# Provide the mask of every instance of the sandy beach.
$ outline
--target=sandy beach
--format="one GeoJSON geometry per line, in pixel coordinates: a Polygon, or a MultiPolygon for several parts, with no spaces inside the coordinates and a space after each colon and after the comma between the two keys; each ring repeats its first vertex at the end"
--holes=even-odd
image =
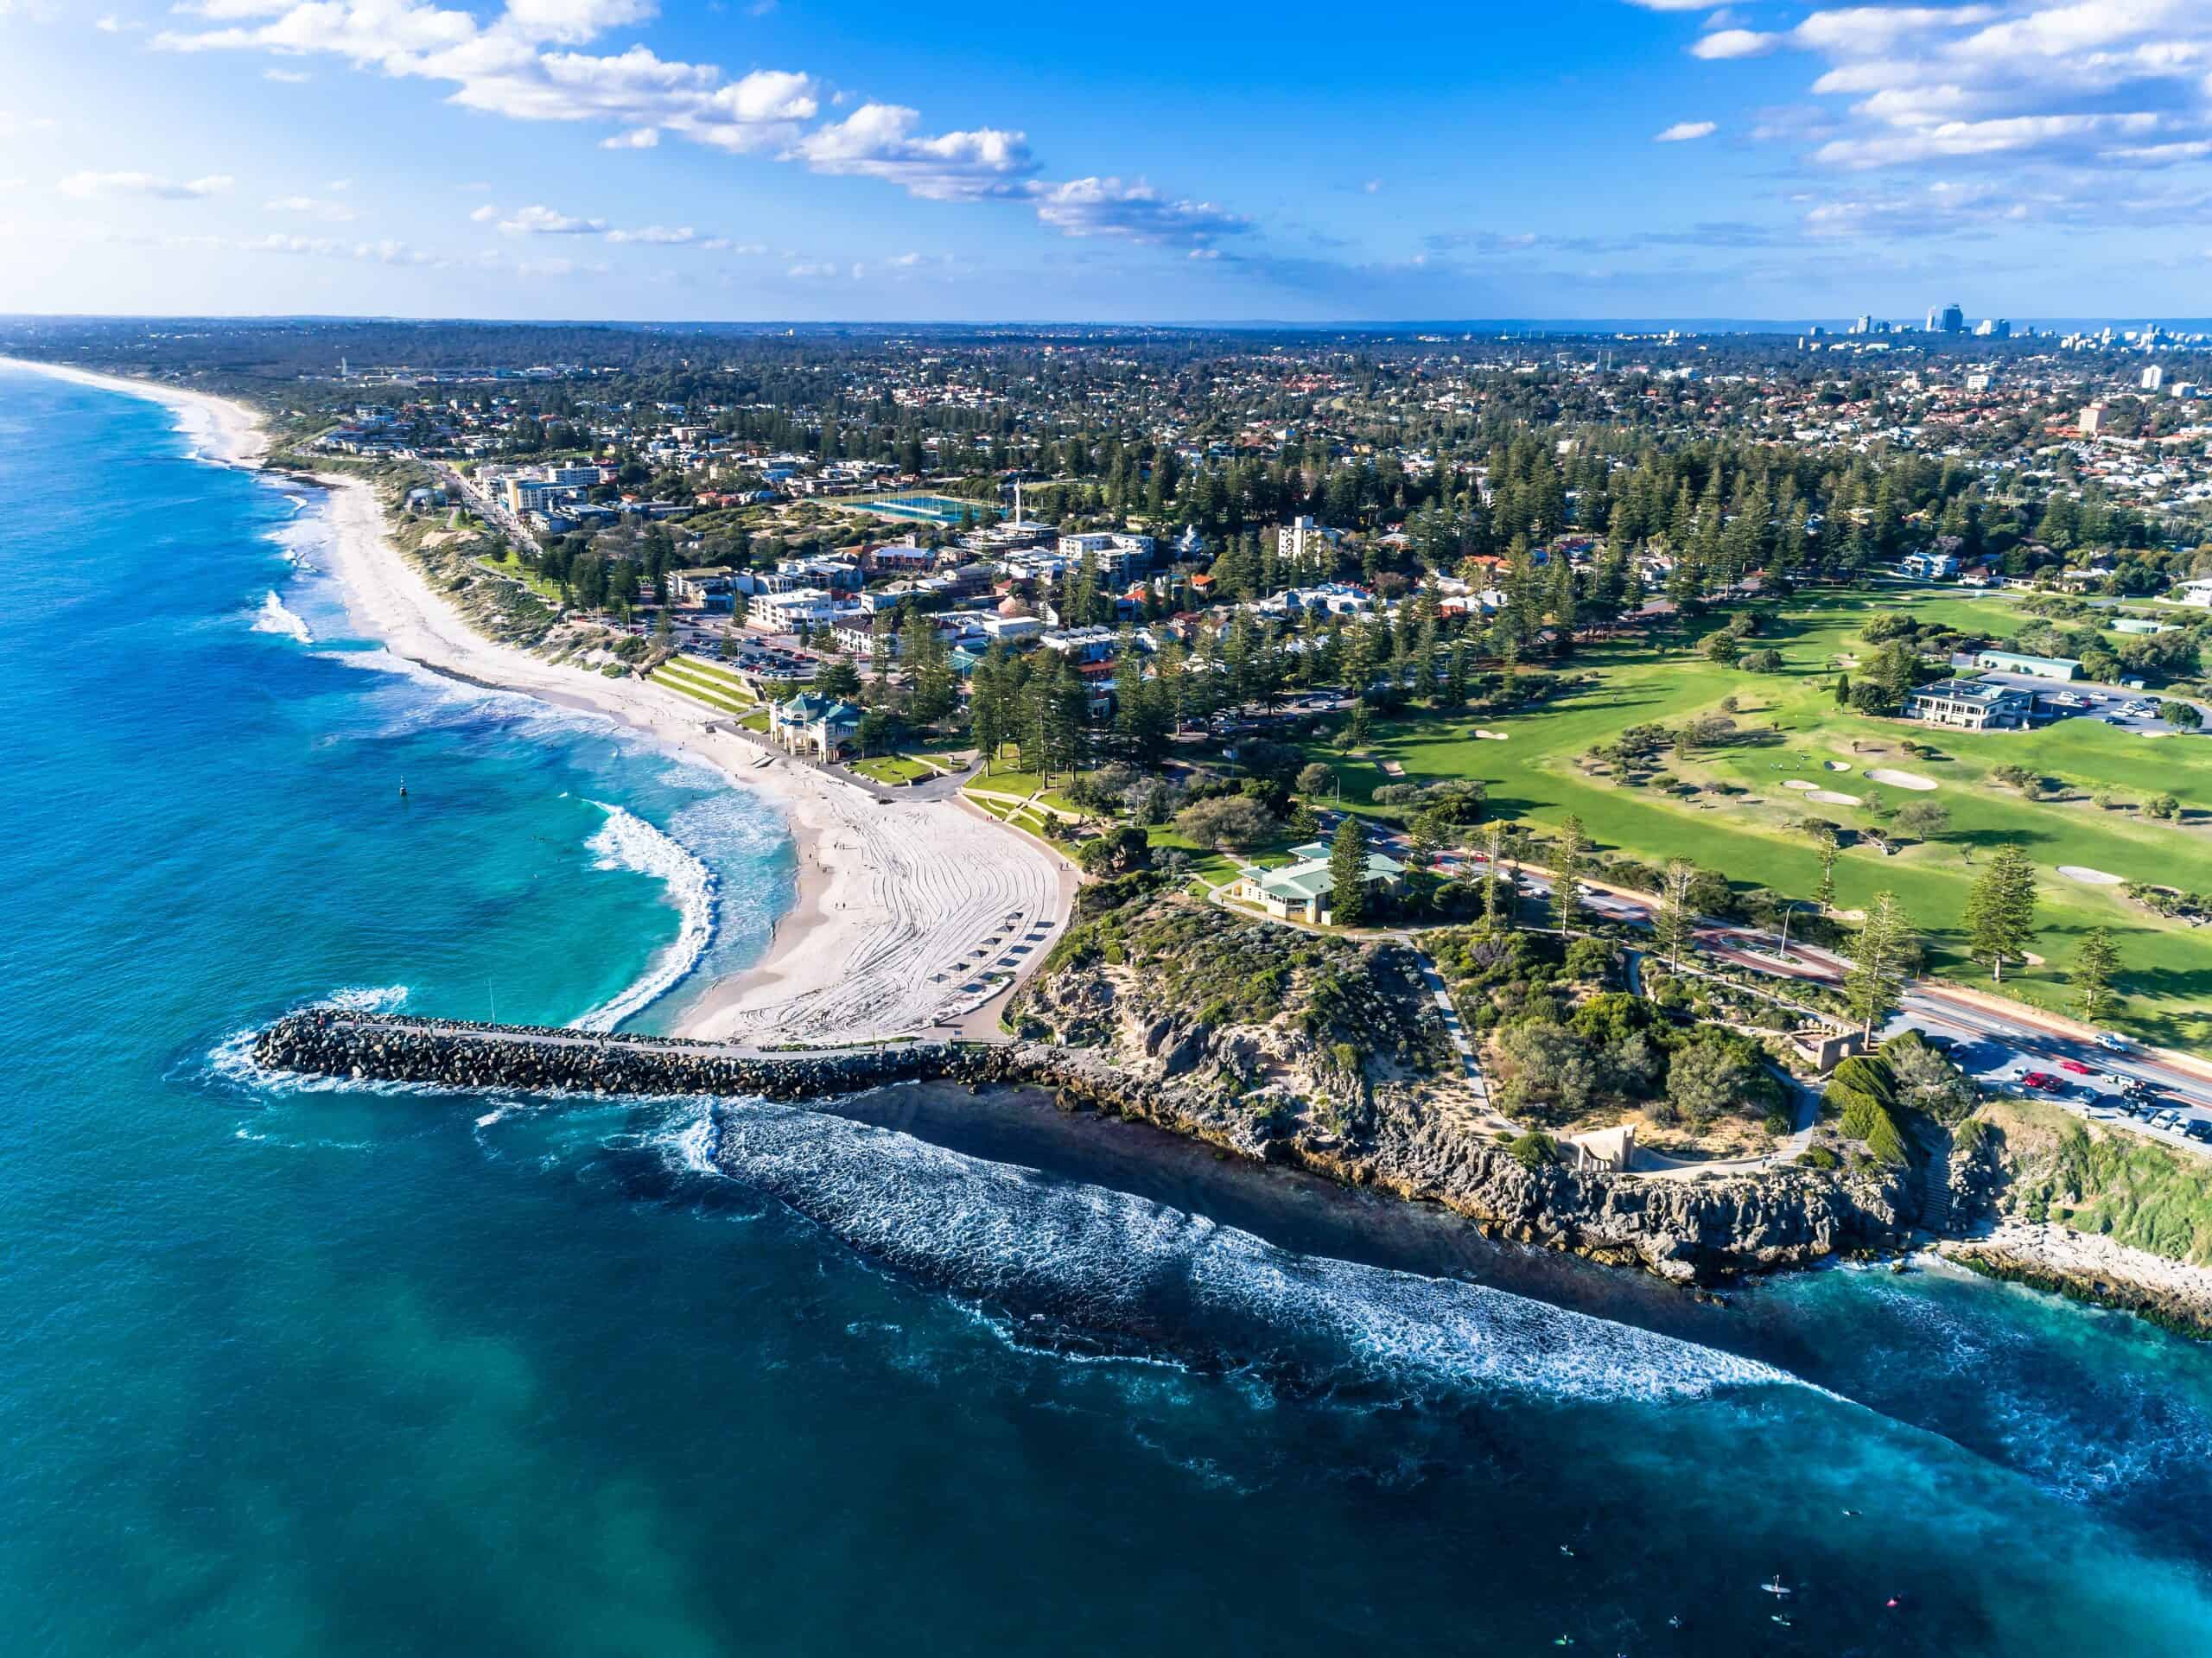
{"type": "Polygon", "coordinates": [[[879,801],[872,793],[785,760],[755,769],[762,748],[745,737],[708,730],[709,711],[648,682],[558,666],[474,633],[389,543],[372,489],[359,479],[329,475],[336,573],[362,626],[399,656],[429,668],[609,716],[718,766],[735,786],[769,793],[784,810],[798,846],[798,902],[779,924],[768,955],[751,970],[711,986],[690,1005],[677,1034],[761,1043],[843,1041],[927,1029],[944,1015],[977,1028],[995,1022],[995,1001],[981,1020],[969,1016],[963,988],[994,965],[1011,971],[1039,959],[1066,917],[1074,877],[1052,855],[951,800],[879,801]]]}
{"type": "MultiPolygon", "coordinates": [[[[334,533],[333,569],[358,623],[398,657],[433,670],[611,718],[718,767],[734,786],[769,795],[785,814],[798,847],[797,903],[779,924],[766,956],[749,970],[705,988],[687,981],[674,993],[693,998],[675,1034],[764,1044],[847,1041],[926,1030],[940,1021],[975,1036],[994,1033],[1005,989],[981,1001],[973,987],[1036,964],[1068,916],[1077,878],[1063,860],[953,799],[879,800],[871,792],[785,760],[756,769],[762,747],[744,737],[708,731],[709,711],[648,682],[556,665],[475,633],[390,543],[372,487],[356,477],[323,474],[334,533]]],[[[163,402],[177,410],[203,458],[226,465],[257,466],[269,448],[257,415],[236,402],[157,384],[2,359],[12,365],[163,402]]]]}
{"type": "Polygon", "coordinates": [[[250,409],[232,400],[159,382],[101,374],[73,367],[0,356],[0,367],[33,372],[78,384],[121,392],[162,403],[179,415],[179,429],[191,439],[201,459],[245,468],[258,466],[270,447],[259,417],[250,409]]]}

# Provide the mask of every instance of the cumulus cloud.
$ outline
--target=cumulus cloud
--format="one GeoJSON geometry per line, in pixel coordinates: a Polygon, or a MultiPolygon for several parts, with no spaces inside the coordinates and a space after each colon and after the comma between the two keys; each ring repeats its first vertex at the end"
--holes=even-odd
{"type": "Polygon", "coordinates": [[[210,175],[186,181],[178,181],[143,171],[79,171],[62,179],[57,187],[65,194],[81,199],[105,196],[130,196],[175,200],[202,199],[229,192],[236,181],[228,175],[210,175]]]}
{"type": "MultiPolygon", "coordinates": [[[[1203,241],[1246,227],[1243,220],[1211,203],[1165,197],[1147,185],[1096,176],[1046,185],[1022,131],[992,126],[931,132],[917,110],[889,102],[864,101],[836,119],[822,119],[825,105],[843,105],[810,74],[764,67],[733,78],[715,65],[663,58],[641,43],[618,51],[587,50],[609,29],[645,22],[657,13],[652,0],[512,0],[491,18],[435,0],[202,0],[181,9],[198,24],[173,27],[155,37],[157,48],[175,52],[264,51],[289,58],[329,54],[363,70],[440,84],[454,105],[517,120],[603,123],[618,128],[604,148],[649,149],[665,134],[734,154],[766,154],[825,175],[876,178],[926,200],[1028,201],[1044,222],[1071,236],[1117,235],[1143,241],[1203,241]]],[[[551,234],[550,226],[530,223],[514,229],[551,234]]]]}
{"type": "Polygon", "coordinates": [[[1763,55],[1778,49],[1785,42],[1783,35],[1740,29],[1724,29],[1704,35],[1690,49],[1694,55],[1705,60],[1733,60],[1763,55]]]}
{"type": "Polygon", "coordinates": [[[520,209],[498,223],[501,233],[515,235],[591,235],[606,233],[609,226],[604,219],[588,219],[565,214],[542,205],[532,205],[520,209]]]}
{"type": "Polygon", "coordinates": [[[933,200],[970,200],[1010,194],[1016,181],[1035,169],[1023,133],[988,128],[931,135],[918,132],[919,112],[902,105],[865,103],[843,119],[816,128],[797,141],[789,152],[822,173],[871,176],[895,183],[915,195],[933,200]]]}
{"type": "Polygon", "coordinates": [[[690,226],[673,227],[650,226],[637,229],[616,229],[607,232],[607,238],[611,243],[672,246],[694,245],[701,240],[696,232],[690,226]]]}
{"type": "MultiPolygon", "coordinates": [[[[2172,169],[2212,160],[2212,6],[2202,0],[2004,0],[2003,3],[1845,5],[1812,10],[1787,29],[1713,28],[1685,46],[1695,56],[1716,61],[1793,53],[1819,62],[1808,89],[1819,110],[1756,123],[1755,138],[1801,144],[1813,167],[1847,173],[2004,164],[2013,198],[2039,217],[2104,206],[2108,218],[2118,210],[2114,180],[2128,172],[2172,169]]],[[[1873,226],[1924,217],[1925,205],[1911,200],[1910,214],[1886,211],[1892,197],[1855,191],[1830,201],[1833,225],[1873,226]]],[[[1652,10],[1681,9],[1633,0],[1652,10]]]]}
{"type": "Polygon", "coordinates": [[[1654,136],[1654,142],[1666,143],[1689,142],[1710,137],[1718,130],[1716,123],[1710,121],[1685,121],[1672,124],[1654,136]]]}
{"type": "Polygon", "coordinates": [[[1217,237],[1249,231],[1249,221],[1211,202],[1169,199],[1142,181],[1127,184],[1118,178],[1093,177],[1037,187],[1033,192],[1039,220],[1071,237],[1113,236],[1144,242],[1207,242],[1217,237]]]}

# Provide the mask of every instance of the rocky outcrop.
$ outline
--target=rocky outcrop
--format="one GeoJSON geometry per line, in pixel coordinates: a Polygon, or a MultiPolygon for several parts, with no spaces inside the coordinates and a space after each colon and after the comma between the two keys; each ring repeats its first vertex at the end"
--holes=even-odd
{"type": "MultiPolygon", "coordinates": [[[[830,1052],[761,1052],[671,1039],[625,1037],[316,1009],[281,1019],[257,1039],[255,1057],[271,1069],[471,1089],[557,1089],[600,1095],[723,1095],[803,1102],[913,1079],[1052,1088],[1065,1105],[1094,1108],[1201,1140],[1236,1155],[1300,1166],[1331,1178],[1450,1207],[1491,1233],[1695,1282],[1807,1262],[1839,1252],[1897,1247],[1909,1236],[1910,1216],[1895,1179],[1846,1178],[1793,1169],[1736,1178],[1652,1179],[1525,1164],[1509,1151],[1447,1124],[1411,1089],[1376,1089],[1370,1115],[1355,1128],[1335,1131],[1291,1109],[1287,1083],[1247,1089],[1236,1084],[1257,1067],[1295,1058],[1300,1069],[1328,1066],[1326,1053],[1273,1052],[1265,1032],[1179,1023],[1146,1027],[1132,1064],[1109,1050],[1030,1041],[1000,1046],[930,1042],[830,1052]]],[[[1337,1088],[1353,1086],[1340,1072],[1328,1074],[1337,1088]]]]}
{"type": "Polygon", "coordinates": [[[1576,1171],[1558,1164],[1526,1165],[1501,1145],[1475,1138],[1394,1096],[1382,1098],[1371,1132],[1346,1137],[1252,1111],[1214,1091],[1203,1077],[1188,1083],[1144,1077],[1096,1051],[1032,1044],[995,1051],[983,1068],[1004,1078],[1055,1086],[1064,1097],[1205,1140],[1233,1153],[1301,1167],[1344,1183],[1441,1204],[1477,1222],[1488,1235],[1554,1248],[1614,1264],[1635,1265],[1675,1280],[1709,1282],[1738,1274],[1807,1263],[1835,1254],[1902,1248],[1912,1232],[1912,1210],[1902,1182],[1892,1176],[1844,1177],[1796,1169],[1716,1178],[1651,1178],[1576,1171]]]}
{"type": "Polygon", "coordinates": [[[1989,1277],[2054,1293],[2086,1303],[2127,1311],[2171,1331],[2197,1339],[2212,1339],[2212,1268],[2167,1260],[2058,1224],[2005,1221],[1981,1236],[1941,1245],[1940,1254],[1989,1277]]]}

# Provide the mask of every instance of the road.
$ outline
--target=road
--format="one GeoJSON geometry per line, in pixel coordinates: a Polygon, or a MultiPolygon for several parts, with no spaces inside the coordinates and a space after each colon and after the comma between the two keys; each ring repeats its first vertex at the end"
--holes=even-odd
{"type": "MultiPolygon", "coordinates": [[[[1954,1058],[1984,1088],[2041,1099],[2086,1116],[2116,1117],[2138,1131],[2173,1147],[2212,1157],[2212,1142],[2188,1138],[2190,1123],[2202,1121],[2212,1134],[2212,1068],[2202,1072],[2172,1064],[2131,1042],[2123,1051],[2112,1051],[2032,1008],[1993,1007],[1972,994],[1929,979],[1911,985],[1882,1036],[1912,1027],[1949,1044],[1954,1058]],[[2175,1111],[2179,1120],[2172,1128],[2160,1128],[2115,1111],[2120,1079],[2132,1079],[2152,1091],[2157,1106],[2175,1111]],[[2018,1079],[2035,1070],[2054,1076],[2065,1084],[2064,1092],[2027,1089],[2018,1079]],[[2069,1061],[2088,1069],[2088,1075],[2066,1069],[2069,1061]]],[[[1781,957],[1779,935],[1703,917],[1694,933],[1702,956],[1777,979],[1839,985],[1852,965],[1847,957],[1793,941],[1787,961],[1781,957]]],[[[1582,906],[1624,925],[1649,927],[1657,900],[1617,887],[1586,887],[1582,906]]],[[[1542,902],[1551,892],[1548,873],[1523,865],[1522,891],[1542,902]]],[[[1478,876],[1484,862],[1478,854],[1455,861],[1461,873],[1478,876]]]]}

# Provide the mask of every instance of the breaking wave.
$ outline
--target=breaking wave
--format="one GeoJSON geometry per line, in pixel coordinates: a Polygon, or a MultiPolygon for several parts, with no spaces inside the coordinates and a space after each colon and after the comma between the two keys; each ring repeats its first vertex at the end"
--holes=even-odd
{"type": "Polygon", "coordinates": [[[284,634],[303,645],[313,644],[313,634],[307,623],[287,607],[276,592],[272,589],[268,591],[252,624],[253,632],[284,634]]]}
{"type": "Polygon", "coordinates": [[[1738,1388],[1805,1383],[1758,1362],[1480,1286],[1291,1253],[1243,1231],[1139,1197],[961,1155],[899,1134],[792,1108],[747,1104],[718,1110],[711,1149],[685,1134],[680,1160],[690,1167],[706,1153],[722,1173],[779,1200],[866,1256],[910,1277],[986,1303],[1007,1318],[1011,1339],[1065,1353],[1175,1358],[1205,1368],[1247,1371],[1301,1391],[1349,1396],[1506,1389],[1551,1399],[1694,1399],[1738,1388]]]}
{"type": "Polygon", "coordinates": [[[588,843],[601,869],[625,868],[661,880],[681,917],[678,937],[657,954],[642,975],[615,996],[573,1022],[573,1029],[609,1032],[667,993],[690,972],[714,938],[716,881],[708,866],[679,842],[624,808],[594,802],[607,816],[607,823],[588,843]]]}

